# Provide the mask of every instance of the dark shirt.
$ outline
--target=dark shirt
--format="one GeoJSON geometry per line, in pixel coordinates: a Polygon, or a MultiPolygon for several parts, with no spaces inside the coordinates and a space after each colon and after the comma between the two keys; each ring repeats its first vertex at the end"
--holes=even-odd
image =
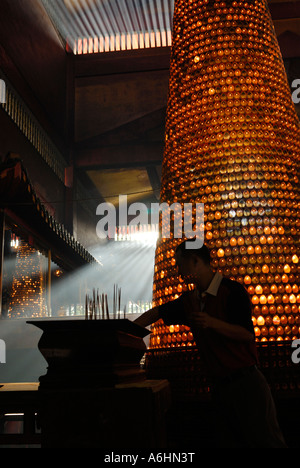
{"type": "Polygon", "coordinates": [[[229,338],[209,328],[202,328],[196,327],[188,317],[185,300],[190,292],[183,293],[178,299],[159,306],[159,314],[166,325],[176,325],[184,324],[190,328],[197,346],[208,372],[212,377],[221,378],[231,374],[242,368],[249,367],[257,363],[257,355],[252,318],[252,309],[250,299],[244,287],[239,283],[226,278],[220,277],[218,286],[210,293],[208,288],[204,300],[204,306],[203,311],[217,318],[232,324],[240,325],[253,333],[253,341],[240,341],[229,338]]]}

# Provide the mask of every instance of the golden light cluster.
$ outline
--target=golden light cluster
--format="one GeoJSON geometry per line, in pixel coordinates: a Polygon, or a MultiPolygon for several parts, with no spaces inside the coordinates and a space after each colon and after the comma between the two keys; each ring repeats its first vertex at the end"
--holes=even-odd
{"type": "Polygon", "coordinates": [[[36,250],[25,242],[20,240],[17,249],[15,272],[13,278],[11,295],[9,303],[9,318],[36,317],[40,317],[47,316],[47,312],[45,296],[45,279],[43,273],[43,260],[36,250]]]}
{"type": "MultiPolygon", "coordinates": [[[[299,122],[294,108],[283,62],[266,1],[196,1],[177,0],[175,5],[169,89],[162,179],[161,202],[203,203],[205,210],[205,243],[211,250],[213,268],[243,284],[250,295],[253,306],[253,319],[257,341],[289,340],[299,336],[300,319],[299,242],[300,215],[299,174],[300,139],[299,122]]],[[[179,239],[161,239],[156,248],[154,283],[154,304],[160,304],[176,298],[187,287],[176,274],[174,252],[179,239]]],[[[150,347],[193,345],[193,338],[188,328],[177,325],[168,328],[159,322],[152,329],[150,347]]]]}

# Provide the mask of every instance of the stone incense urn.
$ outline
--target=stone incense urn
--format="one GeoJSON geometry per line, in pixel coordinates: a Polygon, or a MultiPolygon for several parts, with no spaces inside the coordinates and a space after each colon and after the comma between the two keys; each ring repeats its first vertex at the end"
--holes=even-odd
{"type": "Polygon", "coordinates": [[[43,333],[38,344],[38,348],[48,364],[47,373],[39,378],[41,386],[53,388],[60,386],[74,388],[74,386],[87,387],[109,387],[122,383],[130,383],[145,380],[145,372],[141,367],[140,362],[146,350],[146,346],[143,339],[150,331],[127,319],[92,320],[76,319],[47,319],[41,320],[37,319],[26,322],[41,329],[43,333]]]}

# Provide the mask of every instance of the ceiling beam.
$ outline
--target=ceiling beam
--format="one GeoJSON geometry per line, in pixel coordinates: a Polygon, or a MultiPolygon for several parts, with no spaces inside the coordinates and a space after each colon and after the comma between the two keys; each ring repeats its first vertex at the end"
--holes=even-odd
{"type": "MultiPolygon", "coordinates": [[[[74,65],[74,73],[76,78],[91,77],[138,72],[158,70],[168,70],[170,63],[170,55],[171,51],[170,47],[161,47],[159,48],[155,48],[132,50],[127,51],[109,52],[94,54],[81,55],[75,56],[74,65]]],[[[80,80],[79,84],[86,85],[84,81],[80,80]]]]}
{"type": "Polygon", "coordinates": [[[145,144],[131,144],[116,146],[85,149],[75,151],[76,168],[93,169],[116,168],[136,166],[148,166],[152,164],[161,164],[163,156],[164,145],[162,141],[157,142],[148,142],[145,144]]]}

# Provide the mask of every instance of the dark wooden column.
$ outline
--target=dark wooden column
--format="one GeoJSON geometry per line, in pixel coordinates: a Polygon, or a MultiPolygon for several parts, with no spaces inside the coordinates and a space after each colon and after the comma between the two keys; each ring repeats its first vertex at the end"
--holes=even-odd
{"type": "Polygon", "coordinates": [[[65,132],[67,145],[68,165],[65,170],[65,225],[70,233],[76,238],[77,214],[77,208],[75,199],[76,197],[76,176],[74,172],[74,116],[75,94],[74,67],[74,57],[72,53],[67,53],[66,91],[66,109],[65,132]]]}
{"type": "Polygon", "coordinates": [[[0,318],[2,315],[2,300],[3,280],[3,276],[4,256],[4,250],[5,230],[5,212],[2,208],[0,211],[0,318]]]}

